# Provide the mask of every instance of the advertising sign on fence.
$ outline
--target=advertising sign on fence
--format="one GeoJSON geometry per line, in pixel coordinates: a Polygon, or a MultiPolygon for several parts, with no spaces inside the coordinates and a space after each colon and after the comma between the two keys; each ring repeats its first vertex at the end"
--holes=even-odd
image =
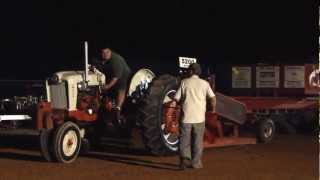
{"type": "Polygon", "coordinates": [[[279,73],[279,66],[257,66],[256,69],[256,87],[259,88],[279,88],[279,80],[280,82],[279,73]]]}
{"type": "Polygon", "coordinates": [[[287,88],[304,88],[305,84],[305,67],[303,66],[284,66],[284,87],[287,88]]]}
{"type": "Polygon", "coordinates": [[[232,88],[251,88],[251,67],[243,67],[237,66],[239,67],[232,67],[232,88]]]}

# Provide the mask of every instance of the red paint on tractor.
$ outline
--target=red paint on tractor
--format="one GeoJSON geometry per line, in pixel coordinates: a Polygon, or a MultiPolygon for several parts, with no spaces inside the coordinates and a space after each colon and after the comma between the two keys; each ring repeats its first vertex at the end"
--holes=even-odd
{"type": "Polygon", "coordinates": [[[37,113],[36,128],[39,129],[47,128],[48,129],[50,125],[48,123],[47,124],[45,120],[49,113],[52,112],[51,103],[47,102],[40,102],[37,106],[37,113]]]}
{"type": "Polygon", "coordinates": [[[180,113],[181,109],[180,106],[176,106],[176,107],[171,105],[171,103],[168,103],[163,106],[164,110],[163,109],[164,113],[165,129],[164,129],[166,133],[179,134],[179,125],[180,113]]]}
{"type": "Polygon", "coordinates": [[[97,120],[97,115],[95,114],[90,114],[86,111],[82,111],[79,110],[75,111],[69,111],[69,117],[78,121],[89,122],[93,122],[97,120]]]}

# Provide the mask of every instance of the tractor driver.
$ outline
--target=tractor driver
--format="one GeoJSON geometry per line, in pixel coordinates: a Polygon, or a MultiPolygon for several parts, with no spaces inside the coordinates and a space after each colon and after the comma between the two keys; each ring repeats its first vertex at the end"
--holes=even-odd
{"type": "Polygon", "coordinates": [[[116,105],[115,109],[117,118],[116,116],[118,123],[120,120],[120,114],[122,106],[126,97],[127,84],[131,74],[131,70],[123,57],[113,51],[109,48],[104,48],[101,50],[102,60],[102,65],[101,69],[102,71],[106,76],[106,83],[102,89],[104,91],[108,91],[112,90],[115,94],[116,98],[116,105]]]}

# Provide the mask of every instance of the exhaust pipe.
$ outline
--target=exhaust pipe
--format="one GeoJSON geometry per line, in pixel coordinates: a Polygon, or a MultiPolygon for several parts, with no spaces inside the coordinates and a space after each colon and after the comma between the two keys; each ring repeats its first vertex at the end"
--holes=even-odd
{"type": "Polygon", "coordinates": [[[86,85],[88,81],[88,70],[89,72],[88,65],[88,43],[89,42],[85,41],[85,47],[84,45],[85,51],[85,70],[84,79],[86,85]]]}

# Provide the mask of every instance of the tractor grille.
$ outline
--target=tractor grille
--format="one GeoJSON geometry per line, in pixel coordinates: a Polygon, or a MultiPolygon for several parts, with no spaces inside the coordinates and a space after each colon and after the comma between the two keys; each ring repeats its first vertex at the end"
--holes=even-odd
{"type": "Polygon", "coordinates": [[[56,84],[50,85],[50,90],[51,98],[52,108],[59,109],[66,109],[68,108],[67,97],[67,92],[66,94],[67,89],[65,83],[58,83],[60,84],[56,84]]]}

